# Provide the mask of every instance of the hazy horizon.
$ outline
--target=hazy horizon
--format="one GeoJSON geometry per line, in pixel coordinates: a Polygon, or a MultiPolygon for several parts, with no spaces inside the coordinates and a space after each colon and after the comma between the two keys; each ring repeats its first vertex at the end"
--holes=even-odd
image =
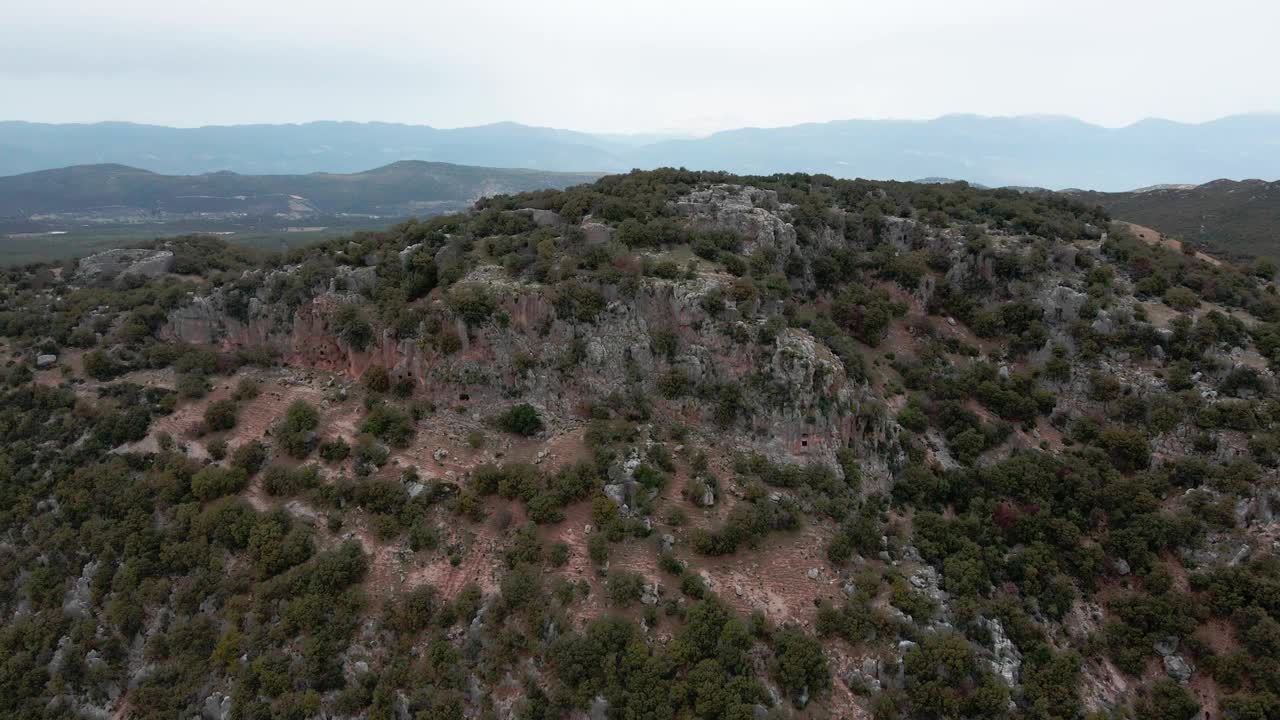
{"type": "Polygon", "coordinates": [[[12,99],[11,120],[73,124],[113,120],[180,127],[296,123],[327,119],[457,128],[504,121],[597,133],[701,135],[739,127],[769,128],[858,118],[924,120],[953,113],[991,116],[1064,115],[1107,127],[1122,127],[1150,116],[1193,124],[1228,115],[1280,112],[1280,97],[1265,90],[1274,61],[1269,35],[1280,23],[1280,5],[1234,0],[1215,3],[1093,0],[1047,6],[1015,0],[917,0],[893,4],[828,0],[799,0],[783,8],[772,3],[662,0],[602,5],[578,0],[537,3],[489,0],[466,4],[369,0],[356,11],[334,0],[304,3],[227,0],[214,6],[178,6],[157,0],[67,0],[11,7],[0,31],[0,93],[12,99]],[[1231,33],[1212,32],[1230,17],[1231,33]]]}
{"type": "Polygon", "coordinates": [[[501,119],[465,125],[444,125],[427,121],[409,122],[378,120],[354,120],[335,117],[320,117],[290,122],[254,122],[188,124],[152,123],[126,118],[107,118],[96,120],[57,122],[0,117],[0,123],[10,122],[46,125],[91,125],[120,124],[191,130],[209,128],[263,126],[299,126],[324,123],[370,125],[386,125],[430,128],[440,130],[458,130],[511,124],[541,129],[569,131],[605,137],[634,138],[654,137],[665,138],[698,138],[736,130],[779,129],[809,125],[826,125],[847,122],[907,122],[929,123],[953,117],[970,117],[993,120],[1038,119],[1058,119],[1074,121],[1111,130],[1118,130],[1149,122],[1169,122],[1184,125],[1204,125],[1240,117],[1280,117],[1280,112],[1258,111],[1227,114],[1197,121],[1185,121],[1159,116],[1150,116],[1115,125],[1094,122],[1075,116],[1058,113],[1025,113],[1013,115],[992,115],[980,113],[954,112],[925,117],[846,117],[803,121],[781,125],[748,124],[698,132],[657,129],[611,132],[568,126],[532,125],[509,119],[501,119]]]}

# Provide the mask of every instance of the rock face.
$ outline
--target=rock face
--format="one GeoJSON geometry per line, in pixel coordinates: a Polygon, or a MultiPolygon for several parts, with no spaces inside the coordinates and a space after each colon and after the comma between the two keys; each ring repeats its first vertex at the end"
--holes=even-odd
{"type": "Polygon", "coordinates": [[[204,720],[225,720],[229,717],[231,710],[231,698],[220,692],[214,692],[207,697],[204,703],[200,717],[204,720]]]}
{"type": "Polygon", "coordinates": [[[1064,285],[1058,285],[1048,289],[1039,296],[1038,300],[1045,313],[1046,317],[1053,321],[1068,322],[1073,322],[1079,318],[1079,313],[1089,296],[1064,285]]]}
{"type": "Polygon", "coordinates": [[[786,258],[796,246],[797,234],[792,224],[783,220],[776,212],[787,207],[778,202],[777,192],[746,186],[720,184],[694,191],[680,198],[675,204],[676,213],[689,217],[694,226],[732,232],[742,237],[746,249],[763,248],[775,251],[780,258],[786,258]]]}
{"type": "Polygon", "coordinates": [[[1002,623],[997,619],[993,618],[986,621],[986,626],[991,635],[992,643],[992,669],[1008,686],[1013,687],[1018,684],[1022,659],[1020,652],[1005,632],[1002,623]]]}
{"type": "Polygon", "coordinates": [[[113,249],[86,257],[80,261],[77,270],[77,277],[87,280],[103,279],[124,275],[133,275],[145,277],[152,277],[164,274],[172,269],[175,257],[171,250],[113,249]]]}

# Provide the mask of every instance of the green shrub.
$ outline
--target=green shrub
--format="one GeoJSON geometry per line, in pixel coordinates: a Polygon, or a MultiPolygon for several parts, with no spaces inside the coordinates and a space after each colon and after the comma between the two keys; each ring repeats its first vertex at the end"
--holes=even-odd
{"type": "Polygon", "coordinates": [[[544,428],[544,423],[535,407],[525,403],[514,406],[499,418],[498,423],[499,427],[506,431],[528,437],[540,433],[544,428]]]}
{"type": "Polygon", "coordinates": [[[237,493],[244,489],[247,485],[249,477],[245,470],[239,467],[225,468],[215,465],[208,465],[195,474],[191,480],[191,492],[197,498],[204,501],[212,500],[227,495],[237,493]]]}
{"type": "Polygon", "coordinates": [[[233,429],[237,422],[238,407],[234,400],[226,399],[213,402],[206,409],[204,415],[204,424],[206,429],[211,432],[219,432],[233,429]]]}
{"type": "Polygon", "coordinates": [[[391,387],[391,379],[385,367],[381,365],[372,365],[363,373],[362,380],[367,389],[373,392],[382,393],[389,391],[391,387]]]}
{"type": "Polygon", "coordinates": [[[319,447],[319,454],[323,461],[330,463],[336,463],[345,460],[350,454],[351,450],[349,445],[343,438],[336,438],[322,442],[319,447]]]}

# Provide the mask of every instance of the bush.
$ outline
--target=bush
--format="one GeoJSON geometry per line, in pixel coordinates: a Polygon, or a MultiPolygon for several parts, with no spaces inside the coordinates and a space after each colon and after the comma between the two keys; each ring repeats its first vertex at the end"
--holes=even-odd
{"type": "Polygon", "coordinates": [[[1137,715],[1140,720],[1191,720],[1199,715],[1200,706],[1188,691],[1169,678],[1162,678],[1151,687],[1149,698],[1138,707],[1137,715]]]}
{"type": "Polygon", "coordinates": [[[595,533],[588,540],[588,555],[595,564],[603,566],[608,560],[609,554],[609,545],[607,537],[602,533],[595,533]]]}
{"type": "Polygon", "coordinates": [[[1170,307],[1181,312],[1186,312],[1194,309],[1200,305],[1200,297],[1191,289],[1181,286],[1175,286],[1164,291],[1163,298],[1164,302],[1170,307]]]}
{"type": "Polygon", "coordinates": [[[202,375],[188,374],[184,374],[179,377],[176,384],[176,391],[182,397],[190,399],[196,399],[203,398],[210,390],[210,385],[206,376],[202,375]]]}
{"type": "Polygon", "coordinates": [[[237,422],[238,407],[234,400],[227,399],[212,402],[206,409],[204,415],[204,424],[206,429],[211,432],[217,432],[230,430],[234,428],[237,422]]]}
{"type": "Polygon", "coordinates": [[[340,437],[320,443],[319,452],[320,456],[325,462],[334,463],[344,461],[350,454],[351,450],[349,444],[340,437]]]}
{"type": "Polygon", "coordinates": [[[363,383],[367,389],[373,392],[383,393],[389,391],[391,387],[391,379],[386,369],[381,365],[372,365],[365,372],[362,378],[363,383]]]}
{"type": "Polygon", "coordinates": [[[369,434],[395,447],[407,447],[414,436],[415,430],[413,419],[405,412],[387,403],[378,403],[370,411],[361,425],[361,432],[369,434]]]}
{"type": "Polygon", "coordinates": [[[265,462],[267,457],[267,449],[260,441],[251,441],[238,447],[232,455],[231,465],[244,471],[250,477],[257,473],[265,462]]]}
{"type": "Polygon", "coordinates": [[[87,375],[92,378],[101,381],[109,380],[123,372],[122,368],[117,365],[105,351],[99,349],[88,353],[83,358],[83,367],[87,375]]]}
{"type": "Polygon", "coordinates": [[[1099,434],[1098,443],[1106,450],[1116,468],[1123,472],[1133,472],[1145,469],[1149,466],[1151,457],[1150,447],[1146,436],[1136,429],[1120,427],[1108,427],[1099,434]]]}
{"type": "Polygon", "coordinates": [[[211,500],[243,490],[247,485],[249,475],[244,469],[237,467],[225,468],[215,465],[208,465],[195,474],[191,481],[191,491],[194,496],[203,501],[211,500]]]}
{"type": "Polygon", "coordinates": [[[245,401],[255,399],[260,393],[260,387],[256,380],[249,378],[242,378],[239,382],[236,389],[233,394],[232,398],[237,401],[245,401]]]}
{"type": "Polygon", "coordinates": [[[499,418],[498,425],[505,431],[529,437],[537,434],[544,429],[544,424],[537,410],[531,405],[524,403],[515,406],[499,418]]]}
{"type": "Polygon", "coordinates": [[[609,573],[607,580],[607,593],[611,602],[620,607],[628,607],[640,599],[645,582],[643,576],[633,572],[618,570],[614,570],[609,573]]]}
{"type": "Polygon", "coordinates": [[[450,289],[448,296],[448,303],[455,313],[471,326],[477,326],[487,322],[497,308],[496,303],[487,288],[482,285],[473,283],[462,285],[457,285],[450,289]]]}
{"type": "Polygon", "coordinates": [[[335,328],[338,336],[356,351],[363,351],[374,341],[374,332],[372,326],[363,318],[357,305],[343,305],[338,312],[335,321],[335,328]]]}
{"type": "Polygon", "coordinates": [[[313,466],[306,466],[295,468],[291,468],[281,465],[272,465],[264,471],[262,479],[264,489],[271,496],[287,496],[296,494],[305,489],[316,487],[319,483],[319,476],[318,469],[313,466]]]}

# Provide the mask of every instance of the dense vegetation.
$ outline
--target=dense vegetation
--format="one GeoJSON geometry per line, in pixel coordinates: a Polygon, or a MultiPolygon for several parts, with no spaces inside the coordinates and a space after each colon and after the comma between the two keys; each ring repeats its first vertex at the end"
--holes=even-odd
{"type": "Polygon", "coordinates": [[[1280,237],[1280,182],[1220,180],[1192,187],[1156,188],[1142,191],[1109,193],[1081,192],[1075,195],[1083,201],[1100,205],[1117,218],[1143,225],[1221,254],[1244,258],[1257,257],[1269,260],[1274,274],[1274,263],[1280,262],[1277,241],[1280,237]]]}

